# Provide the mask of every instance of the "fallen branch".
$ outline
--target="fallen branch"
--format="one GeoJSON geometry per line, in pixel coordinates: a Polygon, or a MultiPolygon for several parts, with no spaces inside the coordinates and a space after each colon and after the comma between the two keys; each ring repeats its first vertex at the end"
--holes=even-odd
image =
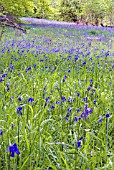
{"type": "Polygon", "coordinates": [[[16,28],[24,32],[25,33],[27,33],[26,29],[23,28],[17,24],[13,22],[7,18],[3,17],[0,17],[0,23],[2,26],[6,26],[16,28]]]}

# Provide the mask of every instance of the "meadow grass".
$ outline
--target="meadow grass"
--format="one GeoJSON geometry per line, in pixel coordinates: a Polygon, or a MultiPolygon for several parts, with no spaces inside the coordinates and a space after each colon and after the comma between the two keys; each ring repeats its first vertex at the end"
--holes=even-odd
{"type": "Polygon", "coordinates": [[[102,170],[113,170],[114,154],[114,99],[114,29],[94,29],[92,33],[92,28],[78,27],[64,27],[39,25],[38,27],[29,27],[28,34],[23,34],[19,37],[16,37],[13,29],[7,28],[0,45],[0,129],[0,169],[3,170],[52,170],[102,170]],[[94,40],[92,41],[87,40],[87,37],[93,37],[95,36],[100,37],[99,41],[94,40]]]}

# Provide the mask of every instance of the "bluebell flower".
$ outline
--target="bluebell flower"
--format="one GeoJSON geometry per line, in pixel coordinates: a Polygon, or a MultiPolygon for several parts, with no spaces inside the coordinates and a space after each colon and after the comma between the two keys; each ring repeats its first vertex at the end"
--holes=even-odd
{"type": "Polygon", "coordinates": [[[18,99],[20,101],[22,101],[22,96],[19,96],[18,99]]]}
{"type": "Polygon", "coordinates": [[[91,90],[91,86],[90,85],[87,89],[87,91],[90,91],[91,90]]]}
{"type": "Polygon", "coordinates": [[[31,67],[28,67],[26,70],[27,73],[30,69],[31,71],[31,67]]]}
{"type": "Polygon", "coordinates": [[[80,148],[81,148],[81,143],[80,139],[77,143],[77,147],[80,148]]]}
{"type": "Polygon", "coordinates": [[[45,60],[41,59],[40,62],[43,62],[45,60]]]}
{"type": "Polygon", "coordinates": [[[47,97],[46,99],[45,97],[45,103],[44,107],[47,106],[48,102],[49,104],[50,98],[51,97],[47,97]]]}
{"type": "Polygon", "coordinates": [[[80,117],[86,119],[91,112],[92,114],[92,109],[87,107],[89,106],[87,105],[85,105],[84,111],[82,113],[80,117]]]}
{"type": "Polygon", "coordinates": [[[14,97],[13,95],[10,99],[10,102],[12,102],[14,98],[14,97]]]}
{"type": "Polygon", "coordinates": [[[78,55],[75,55],[75,61],[77,61],[79,57],[78,55]]]}
{"type": "Polygon", "coordinates": [[[66,79],[67,77],[67,75],[63,75],[65,76],[62,78],[66,79]]]}
{"type": "Polygon", "coordinates": [[[9,153],[10,151],[10,157],[13,157],[14,159],[15,154],[18,154],[19,156],[20,153],[16,143],[12,144],[14,145],[9,146],[8,151],[9,153]]]}
{"type": "Polygon", "coordinates": [[[7,73],[3,73],[5,74],[2,74],[2,78],[5,78],[7,75],[7,73]]]}
{"type": "Polygon", "coordinates": [[[69,69],[68,72],[69,73],[72,71],[69,69]]]}
{"type": "Polygon", "coordinates": [[[77,96],[80,97],[80,93],[78,92],[77,91],[77,96]]]}
{"type": "Polygon", "coordinates": [[[101,123],[103,118],[104,117],[100,116],[98,122],[101,123]]]}
{"type": "Polygon", "coordinates": [[[30,97],[28,100],[28,102],[34,102],[34,98],[30,97]]]}
{"type": "Polygon", "coordinates": [[[67,123],[68,121],[68,117],[65,117],[66,121],[67,123]]]}
{"type": "Polygon", "coordinates": [[[36,65],[35,63],[33,67],[36,69],[36,65]]]}
{"type": "Polygon", "coordinates": [[[55,103],[59,105],[61,103],[59,101],[55,101],[57,102],[55,103]]]}
{"type": "Polygon", "coordinates": [[[96,104],[96,100],[93,100],[93,103],[96,104]]]}
{"type": "Polygon", "coordinates": [[[106,57],[109,56],[109,52],[108,50],[105,54],[106,57]]]}
{"type": "Polygon", "coordinates": [[[64,75],[63,80],[64,83],[67,77],[67,75],[64,75]]]}
{"type": "Polygon", "coordinates": [[[10,85],[9,81],[6,85],[8,88],[10,85]]]}
{"type": "Polygon", "coordinates": [[[67,112],[66,117],[69,117],[71,115],[68,113],[67,112]]]}
{"type": "Polygon", "coordinates": [[[73,111],[71,110],[73,109],[69,108],[68,107],[67,112],[71,112],[70,113],[73,111]]]}
{"type": "Polygon", "coordinates": [[[22,106],[19,106],[17,109],[17,114],[23,115],[22,114],[22,106]]]}
{"type": "Polygon", "coordinates": [[[69,61],[72,57],[73,56],[68,56],[67,58],[69,61]]]}
{"type": "Polygon", "coordinates": [[[51,107],[52,111],[55,107],[53,104],[51,107]]]}
{"type": "Polygon", "coordinates": [[[16,125],[12,123],[11,126],[12,128],[16,125]]]}
{"type": "Polygon", "coordinates": [[[0,76],[0,82],[4,81],[3,80],[2,76],[1,78],[0,76]]]}
{"type": "Polygon", "coordinates": [[[9,68],[13,70],[14,68],[14,67],[11,62],[9,68]]]}
{"type": "Polygon", "coordinates": [[[2,136],[3,132],[0,128],[0,136],[2,136]]]}
{"type": "Polygon", "coordinates": [[[74,101],[73,97],[71,96],[68,98],[68,102],[71,103],[74,101]]]}
{"type": "Polygon", "coordinates": [[[83,136],[82,136],[78,139],[81,140],[83,139],[83,136]]]}
{"type": "Polygon", "coordinates": [[[65,102],[66,101],[66,97],[64,96],[61,97],[62,102],[65,102]]]}
{"type": "Polygon", "coordinates": [[[50,97],[46,97],[48,98],[45,98],[46,103],[48,103],[50,99],[50,97]]]}
{"type": "Polygon", "coordinates": [[[10,88],[8,86],[6,90],[9,91],[10,91],[10,88]]]}
{"type": "Polygon", "coordinates": [[[89,99],[86,97],[82,99],[84,100],[82,101],[86,101],[85,102],[89,99]]]}
{"type": "Polygon", "coordinates": [[[85,61],[81,64],[86,65],[86,61],[85,61]]]}
{"type": "Polygon", "coordinates": [[[79,119],[76,115],[74,118],[74,122],[77,122],[79,119]]]}
{"type": "Polygon", "coordinates": [[[110,117],[110,113],[108,113],[105,115],[107,119],[108,118],[110,117]]]}
{"type": "Polygon", "coordinates": [[[77,111],[78,114],[80,112],[80,108],[78,108],[77,111]]]}

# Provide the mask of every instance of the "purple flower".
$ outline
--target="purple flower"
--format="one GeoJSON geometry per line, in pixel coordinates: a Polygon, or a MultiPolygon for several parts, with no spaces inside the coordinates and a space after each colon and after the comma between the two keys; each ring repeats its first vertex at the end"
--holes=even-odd
{"type": "Polygon", "coordinates": [[[80,119],[79,118],[75,116],[74,118],[74,122],[76,122],[80,119]]]}
{"type": "Polygon", "coordinates": [[[10,86],[10,82],[9,81],[6,85],[8,88],[10,86]]]}
{"type": "Polygon", "coordinates": [[[45,60],[41,59],[40,62],[43,62],[45,60]]]}
{"type": "Polygon", "coordinates": [[[31,67],[28,67],[26,70],[27,73],[30,69],[31,71],[31,67]]]}
{"type": "Polygon", "coordinates": [[[10,102],[12,102],[14,98],[14,97],[13,95],[10,99],[10,102]]]}
{"type": "Polygon", "coordinates": [[[2,136],[3,132],[0,128],[0,136],[2,136]]]}
{"type": "Polygon", "coordinates": [[[78,114],[80,112],[80,108],[78,108],[77,111],[78,114]]]}
{"type": "Polygon", "coordinates": [[[86,97],[82,99],[84,100],[82,101],[86,101],[85,102],[89,99],[86,97]]]}
{"type": "Polygon", "coordinates": [[[68,122],[68,118],[66,116],[65,120],[66,118],[66,122],[68,122]]]}
{"type": "Polygon", "coordinates": [[[68,102],[71,103],[74,101],[73,97],[71,96],[68,98],[68,102]]]}
{"type": "Polygon", "coordinates": [[[67,75],[64,75],[63,80],[63,82],[65,82],[67,77],[67,75]]]}
{"type": "Polygon", "coordinates": [[[77,147],[80,148],[81,148],[81,143],[80,139],[77,143],[77,147]]]}
{"type": "Polygon", "coordinates": [[[78,92],[77,91],[77,96],[80,97],[80,93],[78,92]]]}
{"type": "Polygon", "coordinates": [[[22,106],[19,106],[17,109],[17,114],[23,115],[22,114],[22,106]]]}
{"type": "Polygon", "coordinates": [[[61,97],[63,103],[64,102],[66,101],[66,97],[64,96],[61,97]]]}
{"type": "Polygon", "coordinates": [[[55,103],[59,105],[61,103],[59,101],[55,101],[57,102],[55,103]]]}
{"type": "Polygon", "coordinates": [[[44,107],[47,106],[48,102],[49,104],[50,98],[51,97],[47,97],[46,99],[45,97],[45,103],[44,107]]]}
{"type": "Polygon", "coordinates": [[[6,90],[9,91],[10,91],[10,88],[8,86],[6,90]]]}
{"type": "Polygon", "coordinates": [[[78,139],[81,140],[83,139],[83,136],[82,136],[78,139]]]}
{"type": "Polygon", "coordinates": [[[14,67],[11,62],[9,68],[12,69],[14,69],[14,67]]]}
{"type": "Polygon", "coordinates": [[[79,57],[78,55],[75,55],[75,61],[77,61],[79,57]]]}
{"type": "Polygon", "coordinates": [[[105,115],[107,119],[108,118],[110,117],[110,113],[108,113],[105,115]]]}
{"type": "Polygon", "coordinates": [[[85,61],[81,64],[86,65],[86,61],[85,61]]]}
{"type": "Polygon", "coordinates": [[[70,113],[73,111],[71,110],[73,109],[69,108],[68,107],[67,112],[71,112],[70,113]]]}
{"type": "Polygon", "coordinates": [[[90,85],[87,89],[88,92],[91,88],[91,87],[90,85]]]}
{"type": "Polygon", "coordinates": [[[93,103],[96,104],[96,100],[93,100],[93,103]]]}
{"type": "Polygon", "coordinates": [[[11,126],[12,128],[16,125],[12,123],[11,126]]]}
{"type": "Polygon", "coordinates": [[[28,102],[34,102],[34,98],[31,98],[31,96],[28,100],[28,102]]]}
{"type": "Polygon", "coordinates": [[[92,78],[90,81],[90,86],[92,86],[93,82],[92,78]]]}
{"type": "Polygon", "coordinates": [[[103,118],[104,117],[100,116],[98,122],[101,123],[103,118]]]}
{"type": "Polygon", "coordinates": [[[2,74],[2,78],[5,78],[7,75],[7,73],[3,73],[5,74],[2,74]]]}
{"type": "Polygon", "coordinates": [[[22,101],[22,96],[19,96],[18,99],[20,101],[22,101]]]}
{"type": "Polygon", "coordinates": [[[13,157],[14,159],[15,153],[19,155],[20,153],[16,143],[12,144],[14,145],[9,146],[8,151],[9,153],[10,151],[10,157],[13,157]]]}
{"type": "Polygon", "coordinates": [[[55,107],[53,104],[51,107],[52,111],[55,107]]]}
{"type": "Polygon", "coordinates": [[[108,50],[105,54],[106,58],[109,54],[109,51],[108,50]]]}
{"type": "Polygon", "coordinates": [[[69,61],[72,57],[73,56],[68,56],[67,58],[69,61]]]}
{"type": "Polygon", "coordinates": [[[2,76],[1,78],[0,76],[0,82],[4,81],[3,80],[2,76]]]}
{"type": "Polygon", "coordinates": [[[34,67],[35,70],[36,68],[36,64],[35,63],[33,67],[34,67]]]}
{"type": "Polygon", "coordinates": [[[64,75],[64,79],[68,78],[67,77],[67,75],[64,75]]]}
{"type": "Polygon", "coordinates": [[[92,109],[87,107],[89,106],[87,105],[86,104],[84,110],[80,116],[82,118],[86,119],[91,112],[92,114],[92,109]]]}
{"type": "Polygon", "coordinates": [[[72,71],[69,69],[68,72],[69,73],[72,71]]]}

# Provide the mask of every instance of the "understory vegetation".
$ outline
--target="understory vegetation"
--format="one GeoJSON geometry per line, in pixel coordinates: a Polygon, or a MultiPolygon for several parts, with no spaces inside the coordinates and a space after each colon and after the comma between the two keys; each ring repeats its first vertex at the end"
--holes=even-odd
{"type": "Polygon", "coordinates": [[[0,169],[17,170],[15,169],[24,170],[82,170],[112,170],[114,166],[114,122],[114,48],[114,30],[107,28],[83,27],[67,26],[38,24],[34,27],[30,26],[26,27],[28,34],[19,33],[11,28],[7,28],[2,38],[0,45],[0,169]]]}

